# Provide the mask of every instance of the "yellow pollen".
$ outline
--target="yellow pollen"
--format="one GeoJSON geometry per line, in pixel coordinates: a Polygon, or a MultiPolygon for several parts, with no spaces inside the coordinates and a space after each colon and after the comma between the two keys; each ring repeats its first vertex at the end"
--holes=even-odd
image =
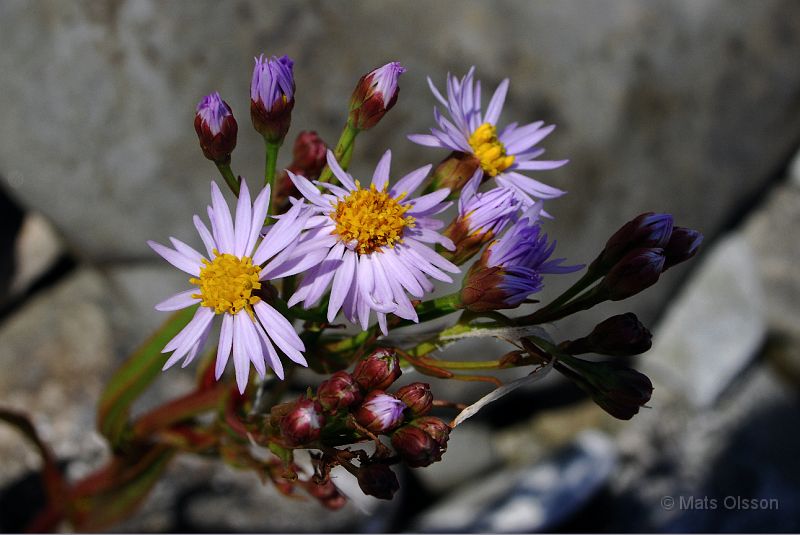
{"type": "Polygon", "coordinates": [[[199,278],[191,278],[190,283],[199,286],[200,293],[191,296],[202,299],[201,304],[214,310],[216,314],[226,313],[235,314],[244,309],[253,318],[252,306],[260,301],[260,297],[252,295],[253,290],[257,290],[261,288],[259,280],[260,267],[252,264],[252,259],[246,256],[240,258],[230,254],[221,254],[214,249],[215,258],[211,261],[204,259],[199,278]]]}
{"type": "Polygon", "coordinates": [[[483,123],[473,132],[468,141],[475,155],[480,161],[481,167],[489,176],[494,177],[512,165],[515,159],[513,155],[507,155],[505,147],[498,139],[497,134],[496,127],[489,123],[483,123]]]}
{"type": "Polygon", "coordinates": [[[379,192],[373,184],[367,189],[362,189],[360,183],[356,181],[357,188],[335,206],[335,211],[330,215],[336,225],[334,233],[347,245],[355,243],[355,250],[362,255],[381,250],[383,246],[391,246],[402,241],[403,229],[408,226],[413,227],[416,219],[405,214],[411,207],[399,204],[404,197],[404,193],[393,199],[386,191],[386,186],[379,192]]]}

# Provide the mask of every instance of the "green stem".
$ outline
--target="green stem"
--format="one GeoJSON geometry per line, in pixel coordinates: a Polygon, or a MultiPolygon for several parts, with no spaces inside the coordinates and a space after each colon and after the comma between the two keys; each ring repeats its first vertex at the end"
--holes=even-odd
{"type": "Polygon", "coordinates": [[[517,323],[525,325],[544,323],[548,321],[553,321],[552,316],[565,304],[584,290],[602,276],[590,270],[586,273],[574,284],[550,303],[531,314],[527,316],[516,318],[517,323]]]}
{"type": "Polygon", "coordinates": [[[215,163],[219,171],[229,187],[238,198],[240,187],[239,180],[233,173],[230,166],[229,162],[225,163],[215,163]]]}
{"type": "Polygon", "coordinates": [[[478,361],[445,361],[433,359],[426,359],[426,362],[430,362],[432,366],[445,369],[458,370],[471,370],[494,369],[498,369],[502,366],[500,360],[478,361]]]}
{"type": "MultiPolygon", "coordinates": [[[[353,153],[355,139],[360,131],[348,122],[344,128],[337,143],[334,153],[337,161],[344,170],[348,169],[353,153]]],[[[334,179],[332,171],[327,164],[320,175],[319,182],[330,182],[334,179]]]]}
{"type": "Polygon", "coordinates": [[[268,185],[272,188],[274,196],[275,189],[274,185],[276,172],[277,158],[281,143],[273,143],[265,140],[265,185],[268,185]]]}

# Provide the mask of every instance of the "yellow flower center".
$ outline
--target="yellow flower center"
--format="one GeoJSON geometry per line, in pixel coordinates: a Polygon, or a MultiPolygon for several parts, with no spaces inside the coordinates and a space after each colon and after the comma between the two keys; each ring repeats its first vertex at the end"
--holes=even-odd
{"type": "Polygon", "coordinates": [[[483,123],[471,135],[468,142],[473,151],[475,156],[480,160],[481,167],[489,176],[494,177],[512,165],[515,159],[513,155],[507,155],[505,147],[498,139],[497,134],[496,127],[489,123],[483,123]]]}
{"type": "Polygon", "coordinates": [[[191,278],[190,283],[199,286],[200,292],[191,296],[202,299],[201,304],[214,310],[216,314],[226,313],[235,314],[244,309],[253,317],[252,306],[260,301],[260,297],[252,295],[253,290],[257,290],[261,288],[259,280],[260,267],[252,264],[252,259],[246,256],[240,258],[230,254],[221,254],[214,249],[215,258],[211,261],[204,259],[199,278],[191,278]]]}
{"type": "Polygon", "coordinates": [[[355,243],[355,249],[358,253],[367,254],[381,250],[381,246],[393,246],[396,242],[401,242],[403,229],[407,226],[414,227],[415,218],[404,215],[411,207],[399,204],[405,195],[404,193],[393,199],[385,190],[379,192],[373,184],[369,189],[361,189],[360,182],[356,181],[357,190],[353,191],[343,200],[337,203],[335,212],[330,215],[336,225],[335,232],[345,244],[355,243]]]}

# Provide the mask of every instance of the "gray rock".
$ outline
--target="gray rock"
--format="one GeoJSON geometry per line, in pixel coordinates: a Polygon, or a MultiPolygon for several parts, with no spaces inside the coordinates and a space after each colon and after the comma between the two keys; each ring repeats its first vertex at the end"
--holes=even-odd
{"type": "Polygon", "coordinates": [[[654,404],[661,394],[659,384],[680,392],[694,407],[707,407],[714,403],[729,384],[756,355],[766,332],[762,289],[754,255],[747,241],[739,234],[732,234],[715,244],[707,253],[697,271],[670,305],[664,318],[657,329],[653,347],[647,355],[643,367],[657,383],[654,404]]]}
{"type": "Polygon", "coordinates": [[[616,466],[616,453],[612,442],[603,434],[596,432],[586,432],[581,434],[573,444],[558,451],[540,463],[530,466],[510,468],[463,487],[421,515],[415,524],[415,530],[423,532],[490,532],[499,533],[548,531],[584,505],[607,480],[616,466]]]}
{"type": "MultiPolygon", "coordinates": [[[[30,414],[42,437],[52,447],[59,458],[76,460],[70,466],[70,476],[78,477],[99,464],[107,455],[104,443],[94,430],[96,404],[107,376],[114,363],[112,328],[107,312],[111,305],[107,284],[95,271],[85,269],[78,271],[55,287],[39,295],[22,307],[0,327],[0,366],[4,370],[0,377],[0,403],[30,414]]],[[[0,485],[40,465],[37,453],[13,431],[3,425],[0,429],[0,455],[5,461],[0,464],[0,485]]]]}

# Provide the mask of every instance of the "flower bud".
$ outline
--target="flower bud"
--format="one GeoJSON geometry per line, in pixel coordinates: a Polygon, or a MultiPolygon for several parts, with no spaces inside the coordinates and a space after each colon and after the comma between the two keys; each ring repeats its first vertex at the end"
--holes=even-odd
{"type": "Polygon", "coordinates": [[[294,446],[306,444],[314,441],[319,438],[323,426],[325,422],[325,418],[318,403],[308,399],[300,399],[294,405],[280,420],[280,427],[281,433],[288,443],[294,446]]]}
{"type": "Polygon", "coordinates": [[[591,362],[573,358],[568,365],[578,373],[571,372],[566,375],[591,396],[594,401],[607,412],[618,419],[629,420],[651,399],[653,388],[652,383],[647,376],[633,369],[606,362],[591,362]]]}
{"type": "Polygon", "coordinates": [[[399,361],[393,349],[386,348],[379,348],[365,358],[359,361],[356,366],[352,375],[355,380],[364,391],[377,390],[384,390],[390,386],[402,373],[400,368],[399,361]]]}
{"type": "Polygon", "coordinates": [[[465,308],[474,312],[483,312],[511,308],[516,306],[506,302],[510,294],[500,286],[504,280],[503,271],[500,266],[490,267],[486,266],[483,260],[487,255],[486,251],[481,259],[472,266],[464,279],[460,296],[461,302],[465,308]]]}
{"type": "Polygon", "coordinates": [[[373,70],[360,79],[351,97],[349,116],[348,121],[351,126],[359,130],[366,130],[378,123],[388,110],[392,108],[396,102],[399,91],[398,80],[400,75],[407,70],[397,62],[392,62],[373,70]]]}
{"type": "Polygon", "coordinates": [[[389,466],[385,464],[367,464],[357,468],[357,480],[360,487],[364,494],[373,496],[379,499],[390,500],[399,489],[399,483],[396,476],[389,466]]]}
{"type": "MultiPolygon", "coordinates": [[[[434,169],[431,176],[431,181],[425,190],[427,192],[432,192],[439,189],[446,188],[450,189],[450,199],[456,198],[470,179],[480,169],[480,161],[471,153],[457,152],[453,152],[440,162],[434,169]]],[[[485,178],[490,178],[487,174],[485,178]]]]}
{"type": "Polygon", "coordinates": [[[683,262],[693,257],[696,253],[703,240],[703,234],[696,230],[682,227],[675,227],[669,240],[665,248],[665,255],[666,259],[664,269],[665,270],[675,265],[683,262]]]}
{"type": "Polygon", "coordinates": [[[446,450],[450,432],[451,430],[450,426],[442,420],[438,418],[430,416],[424,416],[413,420],[410,424],[423,430],[435,440],[440,447],[443,454],[446,450]]]}
{"type": "Polygon", "coordinates": [[[219,93],[215,92],[203,97],[197,106],[194,125],[204,156],[215,163],[229,163],[232,151],[236,147],[238,127],[237,123],[228,104],[220,98],[219,93]]]}
{"type": "Polygon", "coordinates": [[[601,282],[598,289],[610,300],[615,301],[628,298],[655,284],[663,270],[665,261],[664,250],[660,248],[640,248],[629,252],[615,265],[611,268],[606,276],[601,282]]]}
{"type": "Polygon", "coordinates": [[[562,350],[570,354],[595,353],[617,356],[629,356],[638,355],[649,350],[652,344],[652,334],[638,319],[634,313],[627,313],[616,315],[598,324],[588,336],[562,344],[562,350]]]}
{"type": "Polygon", "coordinates": [[[406,406],[403,402],[391,395],[379,390],[374,390],[365,397],[364,401],[357,409],[354,413],[355,418],[358,423],[373,433],[378,434],[385,433],[392,430],[402,423],[406,406]]]}
{"type": "Polygon", "coordinates": [[[624,225],[609,238],[604,249],[595,261],[590,266],[590,270],[598,270],[603,273],[607,272],[627,254],[634,249],[647,248],[664,248],[668,243],[673,227],[673,217],[669,214],[647,212],[638,216],[624,225]]]}
{"type": "Polygon", "coordinates": [[[395,396],[406,405],[410,412],[414,416],[421,416],[429,412],[433,403],[433,395],[430,389],[430,385],[425,383],[415,382],[401,388],[396,392],[395,396]]]}
{"type": "Polygon", "coordinates": [[[401,427],[392,434],[391,439],[392,445],[409,467],[415,468],[428,466],[433,463],[441,460],[443,451],[438,442],[429,434],[424,430],[411,424],[401,427]]]}
{"type": "Polygon", "coordinates": [[[277,185],[273,197],[273,201],[277,213],[283,213],[290,208],[289,197],[300,197],[299,192],[289,176],[287,171],[303,176],[311,181],[317,179],[326,164],[327,145],[315,131],[302,131],[296,138],[293,149],[293,161],[287,168],[280,171],[276,180],[277,185]]]}
{"type": "Polygon", "coordinates": [[[266,58],[262,55],[256,59],[251,84],[251,118],[255,129],[270,143],[281,143],[289,128],[294,101],[295,84],[293,76],[293,61],[287,56],[266,58]]]}
{"type": "Polygon", "coordinates": [[[319,386],[317,392],[317,398],[322,407],[328,411],[334,411],[346,408],[360,401],[362,396],[358,385],[350,374],[344,371],[340,371],[335,373],[328,379],[322,382],[319,386]]]}

